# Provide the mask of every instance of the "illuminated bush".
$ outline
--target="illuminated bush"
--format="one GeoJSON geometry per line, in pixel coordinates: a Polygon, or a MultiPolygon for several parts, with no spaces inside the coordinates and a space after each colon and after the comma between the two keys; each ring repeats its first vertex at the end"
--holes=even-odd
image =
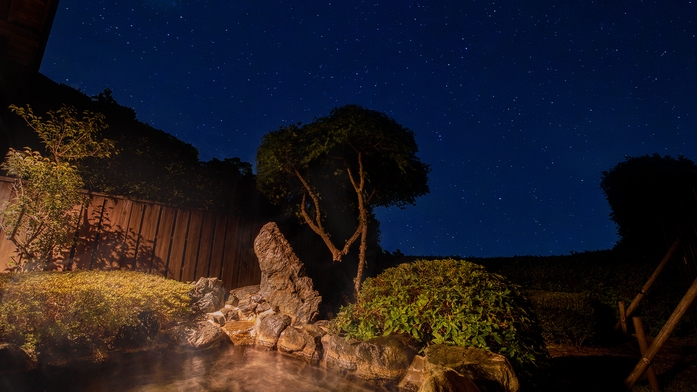
{"type": "Polygon", "coordinates": [[[124,271],[81,271],[77,272],[39,272],[0,275],[0,340],[19,344],[28,349],[36,349],[40,352],[42,348],[60,344],[97,345],[110,347],[121,328],[139,324],[138,315],[144,312],[152,313],[163,327],[190,316],[190,285],[149,274],[124,271]]]}
{"type": "Polygon", "coordinates": [[[547,357],[539,329],[526,302],[518,292],[517,286],[507,283],[502,276],[486,272],[482,266],[464,261],[447,259],[430,261],[420,260],[388,269],[375,278],[366,279],[360,291],[357,303],[344,307],[333,321],[332,326],[335,332],[363,340],[395,333],[407,334],[425,346],[440,343],[469,347],[476,347],[504,355],[517,367],[527,366],[547,357]]]}

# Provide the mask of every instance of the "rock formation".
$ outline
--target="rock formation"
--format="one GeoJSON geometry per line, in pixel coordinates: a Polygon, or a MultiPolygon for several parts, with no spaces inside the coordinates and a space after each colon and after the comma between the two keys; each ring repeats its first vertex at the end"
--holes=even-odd
{"type": "Polygon", "coordinates": [[[282,234],[275,223],[271,222],[263,226],[254,242],[254,249],[259,261],[261,272],[261,280],[259,294],[269,303],[271,307],[290,317],[293,325],[301,325],[313,322],[318,315],[321,298],[313,288],[312,280],[305,275],[303,264],[294,253],[289,243],[282,234]]]}

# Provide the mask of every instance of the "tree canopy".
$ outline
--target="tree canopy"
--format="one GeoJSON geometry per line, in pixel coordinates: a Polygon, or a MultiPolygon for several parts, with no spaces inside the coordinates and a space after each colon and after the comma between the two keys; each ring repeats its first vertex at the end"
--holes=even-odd
{"type": "Polygon", "coordinates": [[[358,274],[354,282],[357,293],[365,263],[368,223],[374,207],[404,206],[415,203],[417,198],[429,192],[428,183],[429,166],[417,158],[418,149],[413,132],[386,115],[357,105],[348,105],[333,109],[328,116],[318,118],[308,125],[296,124],[286,126],[265,135],[257,153],[257,187],[273,202],[290,208],[322,239],[336,261],[341,261],[356,240],[360,237],[358,274]],[[338,216],[344,223],[349,214],[356,229],[346,238],[332,238],[332,233],[325,224],[338,216]]]}
{"type": "Polygon", "coordinates": [[[621,246],[639,250],[654,257],[660,257],[666,250],[666,241],[670,245],[686,218],[694,219],[695,195],[694,191],[697,186],[697,167],[694,162],[681,156],[676,158],[654,154],[636,157],[628,157],[610,170],[602,173],[601,187],[611,208],[611,219],[616,223],[621,246]],[[673,238],[663,238],[667,235],[673,238]]]}

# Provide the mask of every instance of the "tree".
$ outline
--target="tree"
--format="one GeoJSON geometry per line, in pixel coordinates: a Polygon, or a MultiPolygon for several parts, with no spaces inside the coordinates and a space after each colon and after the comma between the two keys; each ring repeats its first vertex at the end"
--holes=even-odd
{"type": "Polygon", "coordinates": [[[79,220],[79,211],[74,208],[85,202],[80,193],[83,182],[75,167],[71,163],[86,157],[107,157],[115,151],[113,142],[109,140],[98,140],[98,134],[105,127],[103,116],[85,111],[81,119],[74,108],[65,106],[56,111],[49,111],[47,121],[35,115],[30,107],[22,108],[12,105],[11,110],[23,118],[39,136],[49,156],[45,157],[27,147],[22,151],[10,149],[1,167],[10,175],[18,178],[13,184],[11,198],[0,211],[0,226],[7,238],[15,244],[19,258],[14,260],[14,268],[20,271],[45,268],[57,250],[69,243],[71,235],[79,220]]]}
{"type": "Polygon", "coordinates": [[[694,219],[695,194],[694,190],[697,185],[697,167],[694,162],[681,156],[676,159],[671,157],[654,154],[637,157],[628,157],[610,170],[602,173],[601,186],[611,209],[611,219],[616,223],[621,247],[640,251],[652,258],[661,257],[666,251],[666,242],[671,242],[675,239],[676,231],[688,219],[694,219]],[[673,238],[663,238],[667,235],[673,238]]]}
{"type": "Polygon", "coordinates": [[[368,223],[374,207],[383,206],[404,206],[415,203],[416,198],[429,192],[428,183],[429,166],[421,162],[416,155],[418,151],[413,132],[399,124],[387,115],[355,105],[349,105],[333,109],[329,115],[318,119],[307,125],[300,124],[283,127],[264,136],[257,153],[257,187],[275,203],[292,206],[301,219],[319,236],[330,251],[334,261],[340,262],[360,236],[357,276],[354,280],[354,292],[358,292],[366,262],[365,258],[368,235],[368,223]],[[347,212],[353,213],[355,228],[352,234],[341,243],[332,239],[332,234],[325,223],[335,215],[345,217],[347,212]],[[353,195],[349,200],[346,195],[353,195]]]}

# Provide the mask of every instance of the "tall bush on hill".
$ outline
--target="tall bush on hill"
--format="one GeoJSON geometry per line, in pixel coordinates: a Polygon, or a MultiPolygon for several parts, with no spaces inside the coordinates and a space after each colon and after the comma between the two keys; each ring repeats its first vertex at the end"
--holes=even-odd
{"type": "Polygon", "coordinates": [[[10,175],[17,178],[13,183],[11,197],[0,209],[0,228],[18,250],[10,265],[12,269],[19,271],[44,269],[60,249],[69,243],[79,219],[79,206],[85,202],[80,193],[83,184],[82,179],[72,163],[86,157],[107,157],[114,152],[114,143],[109,140],[99,140],[99,132],[105,127],[103,116],[86,111],[79,119],[75,108],[64,106],[56,111],[49,111],[47,121],[35,115],[30,107],[22,108],[12,105],[11,110],[23,118],[39,136],[48,154],[47,158],[27,147],[22,151],[10,149],[1,167],[10,175]]]}
{"type": "Polygon", "coordinates": [[[619,245],[655,259],[660,259],[677,235],[676,229],[687,223],[685,230],[691,230],[691,220],[695,215],[695,195],[694,191],[697,186],[697,167],[694,162],[681,156],[676,159],[671,157],[654,154],[637,157],[628,157],[610,170],[602,173],[601,186],[612,211],[610,217],[616,224],[620,241],[619,245]]]}

